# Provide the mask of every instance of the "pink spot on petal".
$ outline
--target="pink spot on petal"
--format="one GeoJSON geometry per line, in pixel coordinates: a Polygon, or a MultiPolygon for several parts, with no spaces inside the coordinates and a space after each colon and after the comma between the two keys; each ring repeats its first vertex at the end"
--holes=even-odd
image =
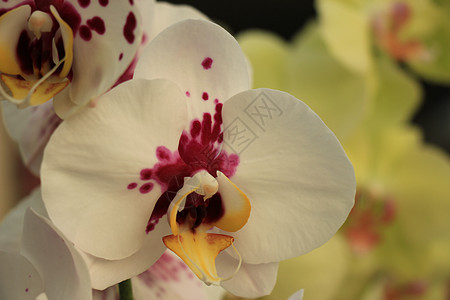
{"type": "Polygon", "coordinates": [[[87,20],[87,24],[89,27],[91,29],[95,31],[99,34],[102,35],[104,34],[106,30],[104,22],[100,17],[96,16],[91,19],[87,20]]]}
{"type": "Polygon", "coordinates": [[[84,8],[88,7],[90,4],[90,0],[78,0],[79,5],[84,8]]]}
{"type": "Polygon", "coordinates": [[[130,190],[133,189],[135,189],[137,187],[137,183],[135,182],[131,183],[126,187],[130,190]]]}
{"type": "Polygon", "coordinates": [[[141,180],[150,180],[152,176],[152,169],[150,169],[146,168],[146,169],[141,170],[140,175],[141,180]]]}
{"type": "Polygon", "coordinates": [[[170,160],[172,156],[170,150],[165,147],[161,147],[161,146],[157,148],[156,153],[157,158],[161,161],[164,160],[170,160]]]}
{"type": "Polygon", "coordinates": [[[206,101],[210,98],[209,97],[208,93],[204,92],[203,91],[202,98],[202,99],[206,101]]]}
{"type": "Polygon", "coordinates": [[[123,34],[126,40],[131,44],[134,42],[135,38],[134,30],[136,29],[137,25],[137,21],[135,16],[133,12],[130,12],[127,17],[127,19],[123,29],[123,34]]]}
{"type": "Polygon", "coordinates": [[[91,29],[87,26],[86,25],[82,25],[81,27],[80,25],[79,31],[81,38],[86,41],[90,41],[92,37],[91,29]]]}
{"type": "Polygon", "coordinates": [[[216,98],[214,101],[215,104],[218,104],[219,102],[220,101],[216,98]]]}
{"type": "Polygon", "coordinates": [[[148,193],[153,189],[154,185],[153,183],[149,182],[150,183],[146,183],[141,186],[139,190],[140,192],[140,193],[144,194],[148,193]]]}
{"type": "Polygon", "coordinates": [[[185,91],[187,92],[185,93],[187,97],[190,97],[190,92],[189,91],[185,91]]]}
{"type": "Polygon", "coordinates": [[[201,63],[204,69],[207,70],[211,68],[213,62],[212,58],[208,57],[207,57],[201,62],[203,63],[201,63]]]}

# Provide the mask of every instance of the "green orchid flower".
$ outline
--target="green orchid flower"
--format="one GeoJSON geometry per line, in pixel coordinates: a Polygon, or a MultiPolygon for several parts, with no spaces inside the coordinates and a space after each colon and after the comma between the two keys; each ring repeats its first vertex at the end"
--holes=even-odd
{"type": "Polygon", "coordinates": [[[320,29],[330,50],[336,58],[353,70],[362,73],[370,71],[377,56],[386,55],[397,61],[405,63],[419,75],[427,80],[442,83],[450,83],[450,22],[447,17],[450,11],[450,5],[444,1],[410,0],[317,0],[317,8],[319,16],[320,29]]]}

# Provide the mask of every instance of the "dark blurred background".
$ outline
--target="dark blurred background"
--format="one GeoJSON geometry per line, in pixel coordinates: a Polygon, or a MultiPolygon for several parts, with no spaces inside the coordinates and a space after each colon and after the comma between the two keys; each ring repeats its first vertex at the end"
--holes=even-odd
{"type": "MultiPolygon", "coordinates": [[[[179,4],[187,4],[193,6],[209,16],[214,21],[224,27],[231,33],[235,35],[247,29],[258,28],[272,31],[277,33],[288,40],[310,20],[316,17],[316,13],[313,0],[278,0],[252,1],[186,0],[169,0],[168,2],[179,4]]],[[[416,115],[412,121],[423,129],[426,141],[436,144],[443,148],[450,154],[450,87],[422,81],[425,93],[425,100],[416,115]]]]}

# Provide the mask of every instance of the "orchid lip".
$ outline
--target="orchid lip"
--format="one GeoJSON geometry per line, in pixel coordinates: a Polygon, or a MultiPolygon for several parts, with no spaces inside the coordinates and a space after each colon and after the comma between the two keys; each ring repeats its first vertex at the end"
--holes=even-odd
{"type": "MultiPolygon", "coordinates": [[[[163,238],[164,244],[181,258],[192,270],[199,278],[207,284],[220,284],[220,282],[227,280],[234,276],[240,268],[242,260],[241,256],[234,245],[234,237],[223,234],[217,234],[208,232],[215,224],[215,222],[210,223],[204,222],[206,215],[191,214],[192,208],[197,213],[197,207],[207,206],[207,200],[220,191],[219,182],[205,170],[201,170],[192,177],[185,178],[184,185],[177,193],[170,207],[170,212],[168,215],[169,223],[173,234],[163,238]],[[215,264],[215,260],[219,253],[231,246],[239,259],[239,263],[232,275],[227,278],[218,276],[215,264]],[[191,194],[194,197],[203,196],[202,200],[198,200],[194,207],[189,207],[186,200],[191,194]],[[184,210],[189,212],[183,215],[184,210]]],[[[242,205],[245,212],[236,212],[232,209],[230,213],[237,218],[241,219],[238,226],[244,226],[248,219],[250,206],[242,205]]],[[[233,218],[223,217],[228,220],[233,220],[233,218]]],[[[244,201],[249,201],[245,196],[244,201]]],[[[221,172],[219,175],[225,177],[221,172]]],[[[221,217],[217,222],[220,222],[221,217]]]]}

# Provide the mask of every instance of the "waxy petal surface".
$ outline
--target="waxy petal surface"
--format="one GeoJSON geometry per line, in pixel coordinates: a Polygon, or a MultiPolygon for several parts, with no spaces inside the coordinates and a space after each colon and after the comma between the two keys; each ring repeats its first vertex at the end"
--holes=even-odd
{"type": "MultiPolygon", "coordinates": [[[[221,283],[221,285],[233,294],[248,298],[254,298],[263,296],[269,294],[272,290],[275,284],[277,276],[278,263],[258,264],[254,264],[242,263],[238,272],[230,279],[221,283]]],[[[224,252],[216,260],[217,269],[220,276],[227,277],[234,273],[239,261],[224,252]]]]}
{"type": "Polygon", "coordinates": [[[156,201],[161,194],[161,186],[155,182],[152,190],[144,191],[130,188],[129,183],[139,179],[139,172],[146,167],[152,166],[157,162],[156,147],[163,145],[173,151],[178,148],[178,140],[187,121],[185,100],[182,94],[173,83],[163,80],[133,80],[120,85],[102,97],[95,109],[87,110],[63,122],[55,132],[45,151],[42,169],[42,185],[44,201],[51,218],[77,247],[97,257],[114,260],[126,258],[140,249],[144,241],[146,226],[156,201]]]}
{"type": "Polygon", "coordinates": [[[36,212],[45,217],[47,217],[47,213],[43,204],[41,194],[41,188],[36,188],[30,195],[25,198],[9,212],[0,224],[0,250],[11,252],[18,252],[20,251],[23,228],[24,215],[27,208],[30,207],[36,212]]]}
{"type": "Polygon", "coordinates": [[[46,219],[38,215],[29,208],[24,216],[24,228],[21,253],[33,264],[40,274],[44,281],[45,287],[45,291],[49,299],[68,299],[66,300],[92,299],[92,290],[88,271],[82,258],[72,244],[64,239],[62,234],[46,219]]]}
{"type": "Polygon", "coordinates": [[[136,300],[153,299],[182,300],[188,300],[193,299],[204,300],[223,299],[220,297],[209,297],[207,291],[208,287],[196,277],[183,261],[170,251],[168,249],[156,263],[152,265],[149,269],[132,279],[133,289],[133,293],[136,300]]]}
{"type": "Polygon", "coordinates": [[[44,291],[43,283],[38,272],[28,260],[17,252],[6,252],[0,251],[0,299],[7,299],[35,300],[38,295],[44,291]]]}
{"type": "Polygon", "coordinates": [[[154,7],[155,11],[153,22],[151,27],[147,34],[148,34],[148,39],[151,40],[155,37],[161,32],[165,29],[172,25],[176,24],[178,22],[189,19],[208,20],[208,17],[199,11],[192,7],[187,5],[176,5],[166,2],[157,2],[154,7]]]}
{"type": "Polygon", "coordinates": [[[175,82],[186,95],[186,100],[189,107],[189,120],[196,118],[202,119],[203,113],[207,112],[214,113],[215,98],[222,103],[237,93],[250,88],[250,79],[248,73],[246,60],[237,42],[232,36],[219,26],[207,21],[195,20],[186,20],[178,23],[166,29],[154,39],[144,51],[135,72],[135,78],[164,78],[175,82]]]}
{"type": "Polygon", "coordinates": [[[240,164],[231,180],[249,197],[252,208],[248,223],[240,230],[234,234],[236,247],[241,254],[244,262],[257,264],[279,261],[306,253],[322,244],[332,237],[345,220],[353,205],[355,192],[355,178],[352,166],[335,136],[312,110],[302,102],[287,93],[268,89],[257,89],[238,94],[225,103],[223,108],[224,128],[224,149],[229,153],[239,153],[240,164]]]}
{"type": "Polygon", "coordinates": [[[161,255],[167,249],[161,240],[161,237],[170,234],[170,228],[166,222],[161,222],[152,232],[145,237],[142,247],[134,254],[124,259],[118,260],[108,260],[96,257],[83,252],[82,253],[88,267],[91,279],[92,288],[102,290],[145,271],[154,263],[158,260],[161,255]]]}
{"type": "Polygon", "coordinates": [[[29,107],[24,109],[19,109],[12,103],[5,101],[2,104],[3,119],[7,130],[12,139],[18,143],[21,156],[24,163],[31,171],[34,175],[39,176],[44,149],[50,137],[54,131],[62,121],[55,113],[53,107],[53,101],[49,101],[41,105],[33,107],[29,107]]]}
{"type": "MultiPolygon", "coordinates": [[[[72,83],[69,88],[68,95],[56,95],[55,100],[58,104],[58,115],[64,118],[75,112],[78,108],[95,99],[110,89],[125,72],[132,62],[142,41],[143,30],[141,14],[138,6],[129,1],[109,1],[105,6],[98,1],[93,1],[81,8],[80,1],[72,0],[70,2],[80,13],[81,21],[79,29],[74,38],[74,53],[72,70],[73,74],[72,83]]],[[[142,12],[147,17],[151,18],[151,12],[142,12]]]]}

